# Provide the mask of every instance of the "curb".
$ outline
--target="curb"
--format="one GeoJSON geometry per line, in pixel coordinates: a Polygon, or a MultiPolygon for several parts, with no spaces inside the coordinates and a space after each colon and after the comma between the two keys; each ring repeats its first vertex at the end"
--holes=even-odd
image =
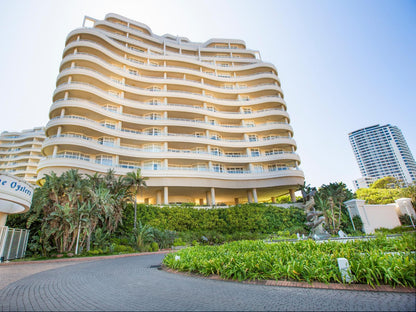
{"type": "Polygon", "coordinates": [[[84,257],[62,258],[57,259],[39,260],[22,261],[16,262],[0,263],[0,267],[3,266],[9,266],[18,265],[31,264],[48,263],[71,262],[85,262],[90,261],[120,258],[138,256],[152,255],[157,254],[165,254],[173,252],[172,250],[161,250],[156,252],[151,252],[135,253],[115,255],[99,256],[84,257]]]}
{"type": "Polygon", "coordinates": [[[182,272],[169,268],[164,265],[162,265],[160,269],[166,272],[188,276],[212,280],[217,280],[227,282],[235,282],[245,284],[258,285],[269,286],[288,287],[307,288],[318,289],[337,290],[360,291],[386,292],[407,293],[416,293],[416,289],[408,287],[398,286],[394,288],[388,285],[378,285],[373,288],[372,286],[364,284],[347,284],[329,283],[327,284],[319,282],[308,283],[306,282],[286,281],[264,280],[259,280],[241,281],[230,279],[224,279],[217,275],[203,276],[203,275],[187,272],[182,272]]]}

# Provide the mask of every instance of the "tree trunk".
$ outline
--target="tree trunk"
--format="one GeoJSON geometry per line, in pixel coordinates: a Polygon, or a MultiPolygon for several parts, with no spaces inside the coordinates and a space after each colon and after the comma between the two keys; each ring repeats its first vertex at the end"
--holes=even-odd
{"type": "Polygon", "coordinates": [[[134,228],[136,231],[137,225],[137,202],[138,186],[136,189],[134,201],[134,228]]]}

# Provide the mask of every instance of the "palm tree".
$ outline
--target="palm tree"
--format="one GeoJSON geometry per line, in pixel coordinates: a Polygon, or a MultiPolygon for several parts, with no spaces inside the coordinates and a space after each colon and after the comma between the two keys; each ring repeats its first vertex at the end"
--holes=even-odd
{"type": "Polygon", "coordinates": [[[141,175],[141,170],[140,168],[135,171],[127,173],[126,178],[125,176],[125,181],[127,185],[135,188],[135,190],[133,194],[134,198],[134,229],[138,228],[137,227],[137,195],[141,187],[147,187],[147,185],[145,181],[149,179],[146,176],[146,178],[141,175]]]}

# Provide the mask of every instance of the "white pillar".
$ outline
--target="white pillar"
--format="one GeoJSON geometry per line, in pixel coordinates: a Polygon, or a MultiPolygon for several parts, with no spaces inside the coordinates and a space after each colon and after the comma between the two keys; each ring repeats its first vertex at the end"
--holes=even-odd
{"type": "Polygon", "coordinates": [[[258,203],[258,200],[256,188],[253,188],[252,191],[254,203],[258,203]]]}
{"type": "Polygon", "coordinates": [[[211,195],[209,191],[207,192],[206,193],[206,201],[207,205],[211,206],[212,205],[211,200],[211,195]]]}
{"type": "Polygon", "coordinates": [[[296,201],[295,191],[293,189],[289,189],[289,192],[292,204],[293,203],[297,202],[296,201]]]}
{"type": "Polygon", "coordinates": [[[56,146],[55,144],[53,151],[53,157],[55,158],[57,154],[58,148],[57,144],[56,146]]]}
{"type": "Polygon", "coordinates": [[[7,214],[5,213],[0,212],[0,227],[5,226],[7,218],[7,214]]]}
{"type": "Polygon", "coordinates": [[[247,193],[248,203],[252,203],[253,202],[252,198],[252,194],[250,190],[247,190],[247,193]]]}
{"type": "Polygon", "coordinates": [[[215,192],[215,188],[213,187],[211,187],[211,205],[214,206],[216,205],[215,192]]]}
{"type": "Polygon", "coordinates": [[[162,193],[159,189],[159,191],[157,191],[156,196],[156,203],[157,205],[161,205],[162,201],[162,193]]]}
{"type": "Polygon", "coordinates": [[[168,188],[166,185],[164,188],[164,204],[167,205],[169,204],[168,193],[168,188]]]}

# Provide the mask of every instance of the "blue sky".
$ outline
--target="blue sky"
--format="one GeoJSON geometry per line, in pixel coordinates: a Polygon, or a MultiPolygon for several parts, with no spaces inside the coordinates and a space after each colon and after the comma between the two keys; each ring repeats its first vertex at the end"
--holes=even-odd
{"type": "Polygon", "coordinates": [[[81,26],[85,15],[100,19],[110,12],[117,13],[146,24],[158,35],[169,33],[186,37],[193,41],[205,41],[211,38],[236,38],[245,40],[249,48],[259,50],[263,60],[273,63],[278,70],[295,134],[307,183],[317,186],[342,180],[352,188],[352,180],[360,176],[348,139],[348,132],[376,124],[396,124],[402,131],[412,152],[416,153],[416,0],[365,0],[267,1],[263,0],[251,1],[198,0],[182,1],[144,1],[110,0],[94,1],[28,0],[2,2],[1,6],[3,14],[0,24],[0,35],[2,42],[0,53],[0,100],[2,111],[0,118],[0,131],[22,130],[46,124],[66,36],[72,30],[81,26]]]}

